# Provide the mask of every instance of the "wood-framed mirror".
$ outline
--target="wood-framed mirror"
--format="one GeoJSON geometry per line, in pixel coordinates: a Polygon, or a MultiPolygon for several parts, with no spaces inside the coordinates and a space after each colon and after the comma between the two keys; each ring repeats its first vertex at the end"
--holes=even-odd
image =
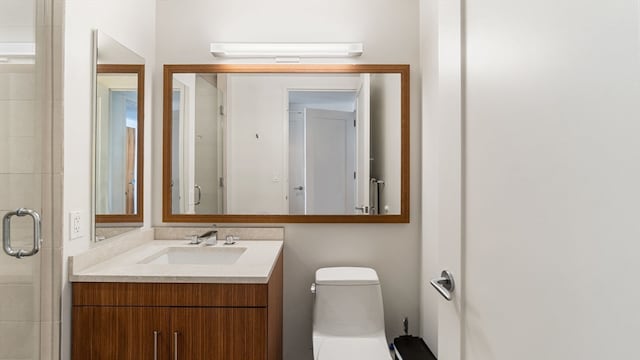
{"type": "Polygon", "coordinates": [[[145,69],[144,59],[112,38],[97,29],[94,34],[96,42],[94,91],[95,95],[94,110],[94,235],[96,240],[102,240],[142,226],[144,217],[143,212],[144,127],[145,69]]]}
{"type": "Polygon", "coordinates": [[[409,223],[409,114],[410,110],[409,65],[336,64],[324,65],[290,64],[258,65],[217,64],[213,65],[165,65],[163,91],[163,221],[187,223],[409,223]]]}

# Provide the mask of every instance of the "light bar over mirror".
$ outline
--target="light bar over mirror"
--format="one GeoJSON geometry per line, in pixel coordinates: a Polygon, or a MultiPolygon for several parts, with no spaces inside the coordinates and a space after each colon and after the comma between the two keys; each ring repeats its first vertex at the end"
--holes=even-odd
{"type": "Polygon", "coordinates": [[[163,222],[247,222],[251,223],[336,222],[350,223],[389,222],[409,222],[409,65],[301,65],[165,65],[163,105],[163,222]]]}
{"type": "Polygon", "coordinates": [[[210,50],[213,56],[218,57],[241,58],[321,58],[354,57],[361,56],[363,52],[363,47],[362,43],[211,43],[210,50]]]}

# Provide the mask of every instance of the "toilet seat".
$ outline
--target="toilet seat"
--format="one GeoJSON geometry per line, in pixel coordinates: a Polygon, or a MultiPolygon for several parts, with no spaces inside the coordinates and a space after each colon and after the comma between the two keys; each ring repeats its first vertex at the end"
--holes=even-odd
{"type": "Polygon", "coordinates": [[[391,360],[390,352],[387,345],[384,336],[378,337],[327,337],[318,341],[319,349],[315,360],[391,360]]]}

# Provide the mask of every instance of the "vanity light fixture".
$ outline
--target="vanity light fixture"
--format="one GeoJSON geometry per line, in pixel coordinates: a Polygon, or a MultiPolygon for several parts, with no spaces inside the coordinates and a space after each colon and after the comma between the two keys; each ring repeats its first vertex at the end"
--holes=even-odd
{"type": "Polygon", "coordinates": [[[289,59],[295,60],[301,58],[321,58],[354,57],[361,56],[363,52],[363,43],[211,43],[210,50],[214,57],[239,58],[274,58],[285,61],[289,59]]]}

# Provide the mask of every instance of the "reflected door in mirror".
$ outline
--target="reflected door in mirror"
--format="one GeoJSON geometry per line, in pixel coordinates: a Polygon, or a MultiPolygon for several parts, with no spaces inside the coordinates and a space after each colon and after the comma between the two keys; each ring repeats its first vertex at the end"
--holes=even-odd
{"type": "MultiPolygon", "coordinates": [[[[355,121],[356,115],[354,111],[342,111],[304,108],[304,162],[298,165],[304,174],[305,184],[304,189],[306,200],[304,210],[305,214],[325,215],[336,214],[355,214],[355,206],[357,189],[356,166],[356,140],[355,121]]],[[[290,169],[290,171],[298,171],[298,169],[290,169]]]]}
{"type": "Polygon", "coordinates": [[[137,114],[137,74],[98,74],[97,81],[97,107],[98,111],[97,126],[96,178],[98,179],[98,186],[96,190],[96,210],[98,214],[135,214],[135,189],[134,185],[136,181],[136,143],[138,123],[137,114]]]}

